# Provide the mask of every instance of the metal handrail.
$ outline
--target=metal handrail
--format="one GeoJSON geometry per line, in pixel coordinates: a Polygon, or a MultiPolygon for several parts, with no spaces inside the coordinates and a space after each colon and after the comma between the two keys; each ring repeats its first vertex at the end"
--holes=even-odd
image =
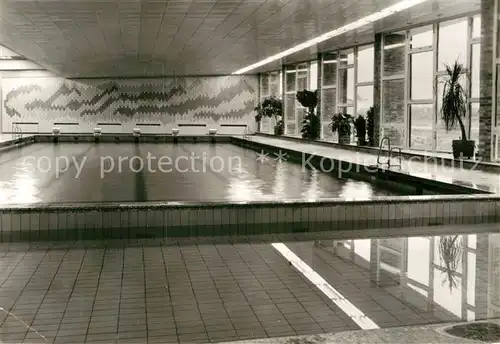
{"type": "Polygon", "coordinates": [[[22,129],[17,123],[13,123],[12,126],[12,135],[13,139],[15,139],[22,138],[23,134],[22,129]]]}
{"type": "Polygon", "coordinates": [[[391,145],[391,141],[389,137],[385,136],[381,140],[378,152],[377,161],[377,167],[381,165],[386,165],[390,170],[391,166],[392,166],[401,168],[402,162],[401,155],[402,157],[402,152],[400,147],[396,147],[392,148],[391,145]],[[380,161],[382,150],[383,152],[383,145],[386,140],[387,142],[388,157],[387,161],[383,162],[380,161]],[[397,152],[396,156],[399,160],[399,164],[392,164],[391,161],[394,152],[397,152]]]}

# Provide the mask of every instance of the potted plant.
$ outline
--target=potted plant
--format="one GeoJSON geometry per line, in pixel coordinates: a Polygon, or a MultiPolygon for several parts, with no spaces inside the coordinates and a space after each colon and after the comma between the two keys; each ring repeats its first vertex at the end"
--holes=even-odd
{"type": "Polygon", "coordinates": [[[368,145],[372,147],[375,146],[375,139],[374,135],[375,131],[374,120],[374,107],[372,106],[367,112],[367,127],[368,141],[368,145]]]}
{"type": "Polygon", "coordinates": [[[350,142],[352,116],[348,114],[338,113],[332,116],[331,128],[333,133],[337,132],[339,137],[339,144],[349,144],[350,142]]]}
{"type": "Polygon", "coordinates": [[[446,73],[440,82],[443,86],[441,113],[441,117],[445,125],[446,131],[453,129],[458,122],[461,132],[461,138],[458,140],[453,140],[452,145],[453,155],[455,159],[462,157],[472,158],[474,153],[475,143],[473,140],[468,140],[463,119],[467,116],[467,92],[461,83],[462,79],[467,79],[467,75],[465,67],[456,61],[452,66],[446,65],[446,73]]]}
{"type": "Polygon", "coordinates": [[[256,120],[259,124],[263,117],[274,118],[276,123],[274,130],[275,135],[282,135],[284,131],[284,122],[282,118],[283,110],[282,100],[274,96],[269,96],[264,99],[261,104],[260,104],[254,109],[257,113],[255,117],[256,120]]]}
{"type": "Polygon", "coordinates": [[[318,102],[317,90],[315,91],[304,90],[302,91],[298,91],[296,95],[297,100],[303,107],[307,108],[307,112],[302,122],[302,127],[301,131],[303,139],[311,140],[315,140],[319,139],[321,130],[321,124],[319,116],[315,112],[318,102]]]}
{"type": "Polygon", "coordinates": [[[354,122],[355,130],[356,128],[357,142],[358,146],[365,146],[366,144],[366,121],[364,117],[360,115],[359,115],[354,122]]]}

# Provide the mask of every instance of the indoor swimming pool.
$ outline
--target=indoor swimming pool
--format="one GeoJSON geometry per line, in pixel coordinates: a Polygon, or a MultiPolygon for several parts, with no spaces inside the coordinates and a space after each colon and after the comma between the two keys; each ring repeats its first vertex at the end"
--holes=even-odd
{"type": "Polygon", "coordinates": [[[210,144],[206,143],[157,144],[153,143],[98,143],[35,143],[0,153],[0,200],[1,204],[108,202],[187,201],[201,202],[206,201],[271,201],[289,199],[316,199],[329,198],[352,199],[368,199],[372,197],[398,194],[368,182],[335,177],[335,175],[304,167],[300,164],[288,162],[286,155],[281,156],[270,153],[263,154],[227,143],[210,144]]]}

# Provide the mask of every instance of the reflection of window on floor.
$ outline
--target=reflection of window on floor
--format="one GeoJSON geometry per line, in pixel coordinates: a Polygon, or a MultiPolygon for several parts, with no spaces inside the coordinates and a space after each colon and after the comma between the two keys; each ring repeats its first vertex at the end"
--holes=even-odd
{"type": "MultiPolygon", "coordinates": [[[[364,268],[378,270],[371,276],[378,276],[378,285],[397,298],[401,298],[423,312],[433,312],[443,320],[475,320],[476,258],[476,235],[459,236],[453,241],[454,236],[442,237],[420,237],[334,241],[331,252],[341,258],[364,268]],[[374,253],[378,260],[369,262],[374,253]],[[450,276],[454,277],[450,290],[450,276]],[[433,303],[441,308],[432,307],[433,303]],[[448,268],[452,267],[451,276],[448,268]]],[[[494,309],[500,317],[500,298],[491,301],[494,309]]]]}

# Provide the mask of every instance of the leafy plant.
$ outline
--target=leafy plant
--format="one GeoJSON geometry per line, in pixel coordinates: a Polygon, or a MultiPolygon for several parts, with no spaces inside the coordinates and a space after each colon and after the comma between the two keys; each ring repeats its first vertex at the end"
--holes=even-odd
{"type": "Polygon", "coordinates": [[[451,292],[453,288],[457,288],[459,279],[459,275],[457,271],[462,257],[462,242],[459,235],[455,235],[453,236],[444,236],[440,238],[439,245],[439,252],[441,260],[444,266],[445,279],[443,281],[443,285],[447,279],[449,284],[450,292],[451,292]]]}
{"type": "Polygon", "coordinates": [[[372,106],[367,112],[367,130],[368,142],[369,146],[374,146],[375,144],[375,140],[374,135],[375,131],[374,122],[374,107],[372,106]]]}
{"type": "Polygon", "coordinates": [[[313,91],[304,90],[302,91],[298,91],[296,95],[297,100],[303,107],[307,108],[307,112],[302,122],[302,127],[301,131],[303,139],[312,140],[316,140],[320,137],[321,125],[320,118],[315,112],[318,102],[317,90],[313,91]]]}
{"type": "Polygon", "coordinates": [[[364,117],[363,116],[359,115],[354,122],[354,125],[356,129],[356,133],[358,140],[359,144],[364,145],[365,145],[366,139],[366,121],[364,117]]]}
{"type": "Polygon", "coordinates": [[[353,121],[352,116],[348,114],[338,113],[332,116],[331,128],[333,133],[337,132],[340,136],[350,136],[351,134],[351,125],[353,121]]]}
{"type": "Polygon", "coordinates": [[[254,119],[259,123],[263,117],[274,118],[276,123],[275,130],[275,134],[282,135],[284,130],[284,123],[282,119],[283,111],[283,105],[281,100],[275,96],[269,96],[264,99],[261,104],[260,104],[254,109],[257,113],[254,119]]]}
{"type": "Polygon", "coordinates": [[[440,82],[443,86],[441,113],[441,117],[445,125],[446,131],[453,129],[457,123],[459,124],[463,141],[467,141],[467,136],[463,120],[467,114],[467,92],[460,81],[468,78],[465,67],[457,61],[452,65],[454,66],[446,65],[446,74],[442,76],[440,82]]]}

